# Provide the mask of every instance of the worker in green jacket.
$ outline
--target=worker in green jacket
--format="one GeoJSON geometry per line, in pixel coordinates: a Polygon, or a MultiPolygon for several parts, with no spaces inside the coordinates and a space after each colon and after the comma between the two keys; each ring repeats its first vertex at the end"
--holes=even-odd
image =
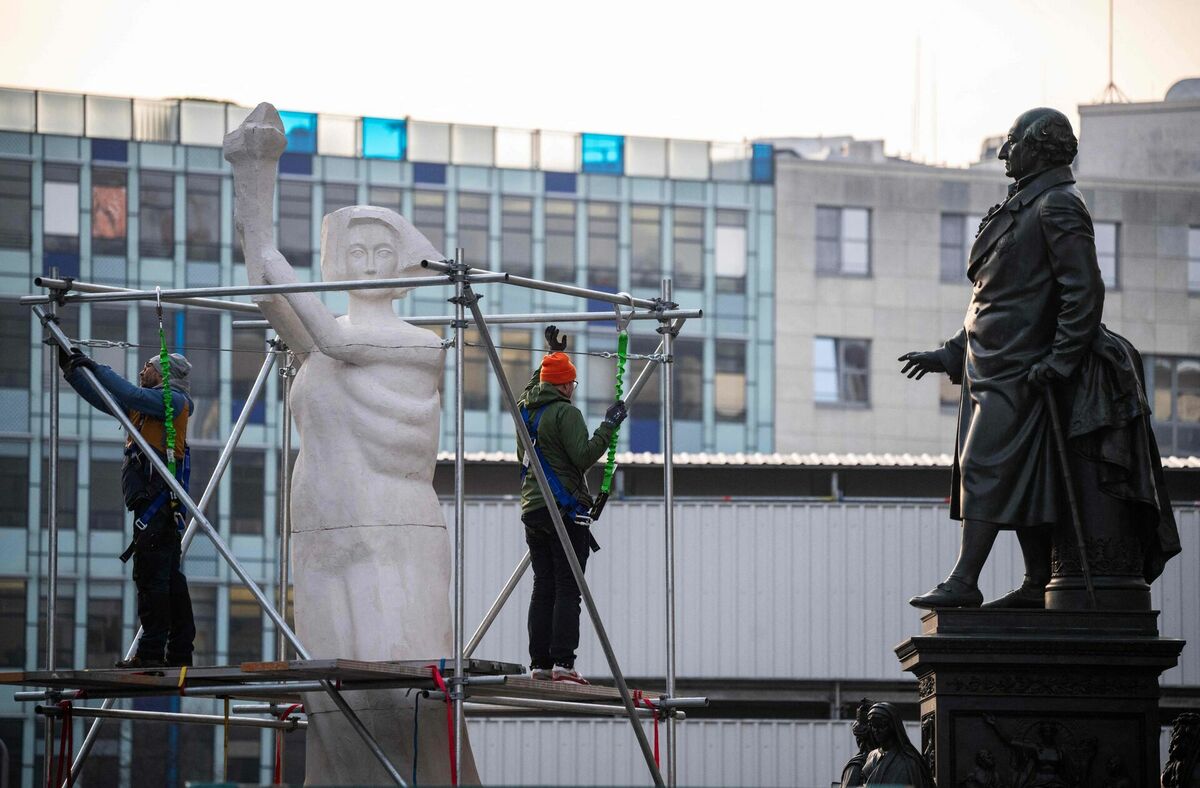
{"type": "MultiPolygon", "coordinates": [[[[627,416],[626,404],[618,399],[607,411],[603,422],[590,436],[582,413],[571,403],[577,385],[576,370],[565,351],[567,342],[552,325],[545,332],[551,352],[545,356],[525,390],[519,405],[538,451],[580,566],[585,568],[590,549],[594,546],[586,513],[592,503],[585,477],[585,472],[605,454],[615,429],[627,416]]],[[[580,593],[534,473],[524,473],[521,492],[522,516],[535,579],[528,614],[529,647],[532,678],[588,684],[573,666],[579,641],[580,593]]],[[[524,450],[518,441],[518,459],[525,464],[524,450]]]]}

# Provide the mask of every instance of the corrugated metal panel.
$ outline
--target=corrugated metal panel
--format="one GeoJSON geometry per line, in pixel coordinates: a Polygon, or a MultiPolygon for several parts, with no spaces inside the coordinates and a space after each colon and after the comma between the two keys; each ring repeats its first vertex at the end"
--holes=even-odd
{"type": "MultiPolygon", "coordinates": [[[[928,589],[949,571],[958,547],[958,529],[944,506],[901,504],[688,502],[677,506],[678,673],[686,677],[775,677],[837,679],[909,679],[900,669],[892,648],[919,629],[920,613],[907,605],[907,598],[928,589]]],[[[611,502],[595,532],[603,549],[590,557],[587,576],[624,671],[633,676],[661,676],[665,672],[662,635],[664,626],[662,505],[643,502],[611,502]]],[[[469,502],[466,621],[470,635],[525,550],[516,502],[469,502]]],[[[1200,620],[1194,602],[1200,595],[1200,510],[1185,507],[1177,512],[1185,549],[1155,585],[1155,603],[1163,611],[1162,634],[1200,642],[1200,620]]],[[[531,580],[527,576],[476,652],[477,656],[523,663],[527,660],[525,619],[531,580]]],[[[1023,568],[1015,538],[1002,533],[980,583],[988,598],[1004,593],[1018,581],[1023,568]]],[[[585,614],[579,665],[584,674],[607,675],[606,664],[585,614]]],[[[1164,684],[1200,684],[1200,649],[1188,648],[1179,667],[1164,675],[1164,684]]]]}

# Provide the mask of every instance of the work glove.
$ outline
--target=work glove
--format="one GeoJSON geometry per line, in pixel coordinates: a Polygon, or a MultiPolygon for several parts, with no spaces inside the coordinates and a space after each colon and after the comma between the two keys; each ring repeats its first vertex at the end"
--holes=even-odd
{"type": "Polygon", "coordinates": [[[69,371],[70,365],[71,353],[59,346],[57,348],[57,358],[60,369],[64,375],[69,371]]]}
{"type": "Polygon", "coordinates": [[[1045,361],[1039,361],[1032,366],[1027,374],[1027,382],[1038,387],[1043,387],[1057,383],[1064,379],[1062,375],[1045,361]]]}
{"type": "Polygon", "coordinates": [[[95,361],[78,349],[72,349],[69,356],[67,372],[73,372],[81,367],[87,368],[93,372],[97,371],[98,365],[95,361]]]}
{"type": "Polygon", "coordinates": [[[604,423],[616,428],[627,418],[628,413],[626,405],[623,400],[617,400],[605,413],[604,423]]]}
{"type": "Polygon", "coordinates": [[[939,351],[932,351],[916,351],[905,353],[899,357],[898,361],[906,362],[901,372],[911,379],[920,379],[930,372],[947,373],[939,351]]]}
{"type": "Polygon", "coordinates": [[[561,352],[567,349],[567,335],[560,335],[559,329],[554,325],[550,325],[545,330],[545,336],[547,344],[551,351],[556,352],[561,352]]]}

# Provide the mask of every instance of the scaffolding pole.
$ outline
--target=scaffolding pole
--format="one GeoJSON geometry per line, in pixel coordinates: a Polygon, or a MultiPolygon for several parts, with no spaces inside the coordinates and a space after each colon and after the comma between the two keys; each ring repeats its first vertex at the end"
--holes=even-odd
{"type": "MultiPolygon", "coordinates": [[[[589,311],[583,312],[488,314],[483,316],[489,325],[566,323],[575,322],[613,322],[615,317],[613,311],[589,311]]],[[[643,321],[657,321],[663,318],[682,321],[687,319],[703,317],[703,310],[695,309],[674,309],[665,311],[660,314],[651,312],[636,312],[622,315],[622,320],[643,321]]],[[[449,327],[454,324],[455,316],[406,316],[401,319],[412,325],[449,327]]],[[[232,325],[234,329],[268,329],[273,328],[268,320],[246,320],[234,320],[232,325]]]]}
{"type": "MultiPolygon", "coordinates": [[[[191,512],[218,552],[250,592],[265,613],[292,644],[301,659],[310,658],[307,650],[222,538],[147,441],[133,425],[112,396],[91,371],[85,367],[81,369],[84,376],[141,450],[181,504],[191,512]]],[[[326,692],[389,775],[393,781],[402,786],[408,785],[369,731],[331,682],[323,682],[326,692]]],[[[53,321],[49,321],[44,310],[35,305],[35,313],[60,347],[70,350],[70,340],[53,321]]]]}
{"type": "MultiPolygon", "coordinates": [[[[222,450],[215,467],[197,506],[204,511],[215,494],[226,469],[231,461],[234,449],[249,422],[250,414],[261,393],[271,369],[275,365],[276,354],[268,351],[262,366],[247,396],[246,402],[234,425],[230,436],[222,450]]],[[[98,718],[90,725],[72,765],[70,774],[78,774],[93,747],[102,720],[98,718]]],[[[181,560],[187,553],[198,529],[198,525],[194,517],[190,521],[181,541],[181,560]]],[[[140,625],[125,655],[128,660],[135,654],[143,631],[140,625]]],[[[113,706],[113,698],[106,698],[101,708],[107,709],[113,706]]]]}
{"type": "MultiPolygon", "coordinates": [[[[44,339],[47,351],[45,363],[50,365],[50,375],[48,429],[49,434],[47,488],[47,524],[46,649],[46,669],[53,671],[56,667],[56,621],[59,541],[57,507],[59,474],[60,428],[60,383],[58,374],[52,372],[57,360],[57,348],[44,339]]],[[[45,760],[44,773],[48,775],[53,764],[52,719],[48,717],[44,722],[45,760]]],[[[57,302],[52,299],[47,308],[49,321],[57,322],[57,302]]],[[[57,268],[53,268],[52,273],[57,275],[57,268]]]]}
{"type": "MultiPolygon", "coordinates": [[[[103,719],[126,719],[134,721],[143,721],[171,723],[187,723],[208,725],[276,729],[288,732],[307,728],[307,722],[298,719],[280,720],[266,720],[253,717],[242,717],[176,712],[164,712],[79,706],[70,708],[71,717],[103,719]]],[[[56,706],[36,706],[34,712],[50,720],[64,715],[63,710],[56,706]]]]}
{"type": "MultiPolygon", "coordinates": [[[[603,623],[585,578],[560,512],[556,506],[547,506],[561,545],[593,624],[648,768],[656,787],[664,784],[651,748],[637,716],[637,711],[603,623]]],[[[469,282],[463,284],[464,297],[471,312],[506,405],[513,419],[517,435],[527,456],[535,456],[535,451],[528,429],[520,415],[517,401],[505,376],[502,364],[469,282]]],[[[546,475],[539,462],[530,463],[544,500],[549,502],[554,500],[546,475]]]]}
{"type": "MultiPolygon", "coordinates": [[[[666,659],[666,695],[668,699],[674,698],[676,689],[676,655],[674,518],[673,513],[674,491],[673,460],[673,360],[674,338],[678,329],[664,318],[658,330],[663,335],[662,344],[664,359],[660,376],[663,395],[663,441],[665,564],[664,568],[666,619],[665,635],[666,659]]],[[[675,719],[668,716],[666,727],[667,777],[668,785],[674,788],[677,776],[676,761],[675,719]]],[[[673,296],[672,279],[664,278],[661,284],[661,300],[664,305],[671,305],[673,296]]]]}
{"type": "MultiPolygon", "coordinates": [[[[483,269],[469,268],[465,273],[472,284],[483,283],[495,280],[488,278],[503,275],[505,283],[524,288],[567,295],[585,299],[602,301],[616,305],[651,310],[657,309],[660,305],[651,299],[636,298],[626,293],[614,293],[575,286],[543,281],[526,277],[504,274],[483,269]]],[[[450,272],[453,268],[453,263],[425,260],[421,265],[431,270],[441,272],[450,272]]]]}
{"type": "Polygon", "coordinates": [[[452,300],[455,306],[454,336],[455,340],[455,471],[454,504],[455,536],[454,573],[455,579],[453,625],[454,671],[451,693],[454,705],[454,774],[461,774],[462,744],[464,729],[464,697],[462,679],[464,602],[465,598],[465,544],[464,537],[465,515],[465,395],[464,388],[465,330],[466,326],[465,309],[467,295],[462,271],[466,268],[463,261],[464,251],[461,247],[456,249],[453,279],[456,293],[452,300]]]}
{"type": "MultiPolygon", "coordinates": [[[[281,339],[276,339],[276,351],[283,353],[284,361],[279,370],[282,393],[281,424],[281,454],[279,471],[278,508],[279,553],[278,580],[278,608],[286,621],[288,608],[288,592],[290,584],[290,538],[291,534],[290,501],[291,412],[290,395],[292,381],[295,375],[294,355],[281,339]]],[[[279,661],[287,660],[287,643],[281,636],[277,641],[276,656],[279,661]]]]}

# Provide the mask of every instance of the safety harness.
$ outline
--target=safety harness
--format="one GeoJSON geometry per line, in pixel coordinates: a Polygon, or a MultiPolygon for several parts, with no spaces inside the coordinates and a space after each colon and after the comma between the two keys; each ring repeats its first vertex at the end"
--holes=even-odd
{"type": "MultiPolygon", "coordinates": [[[[543,404],[531,415],[523,402],[520,406],[520,412],[527,428],[533,445],[534,451],[546,477],[551,492],[560,511],[566,519],[580,525],[590,525],[593,521],[588,508],[567,490],[554,470],[545,457],[538,440],[538,429],[542,415],[550,403],[543,404]]],[[[531,460],[527,453],[522,462],[520,474],[523,483],[529,471],[531,460]]],[[[589,544],[592,551],[599,551],[599,546],[589,532],[589,544]]]]}
{"type": "MultiPolygon", "coordinates": [[[[605,506],[610,494],[616,463],[616,456],[620,429],[619,424],[613,431],[610,441],[604,473],[600,490],[589,513],[592,520],[598,520],[605,506]]],[[[619,401],[623,399],[623,378],[627,361],[629,337],[628,333],[622,329],[618,337],[618,355],[615,386],[615,399],[619,401]]]]}

